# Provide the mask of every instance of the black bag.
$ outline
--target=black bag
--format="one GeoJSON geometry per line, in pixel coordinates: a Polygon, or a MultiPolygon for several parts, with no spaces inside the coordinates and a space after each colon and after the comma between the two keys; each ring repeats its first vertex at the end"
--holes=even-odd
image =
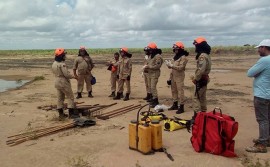
{"type": "Polygon", "coordinates": [[[110,64],[107,69],[107,70],[111,71],[112,70],[112,66],[114,65],[110,64]]]}

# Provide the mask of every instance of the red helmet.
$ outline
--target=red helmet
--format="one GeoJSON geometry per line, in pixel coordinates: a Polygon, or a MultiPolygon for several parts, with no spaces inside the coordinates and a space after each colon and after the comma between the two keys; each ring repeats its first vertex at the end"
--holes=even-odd
{"type": "Polygon", "coordinates": [[[151,49],[157,49],[157,47],[156,43],[152,42],[150,43],[149,43],[147,47],[149,47],[151,49]]]}
{"type": "Polygon", "coordinates": [[[206,39],[203,37],[197,37],[194,41],[193,43],[194,45],[199,44],[205,41],[206,43],[206,39]]]}
{"type": "Polygon", "coordinates": [[[64,53],[66,53],[64,48],[57,48],[55,51],[55,56],[59,56],[63,54],[64,53]]]}
{"type": "Polygon", "coordinates": [[[173,47],[174,49],[179,48],[184,49],[184,44],[181,42],[175,42],[177,43],[173,44],[173,47]]]}

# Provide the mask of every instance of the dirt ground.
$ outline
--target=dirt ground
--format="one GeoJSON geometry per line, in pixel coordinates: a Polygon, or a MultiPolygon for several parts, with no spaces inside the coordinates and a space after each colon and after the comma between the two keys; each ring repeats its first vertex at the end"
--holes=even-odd
{"type": "MultiPolygon", "coordinates": [[[[190,142],[191,134],[184,129],[171,132],[163,131],[163,145],[173,157],[174,161],[169,160],[163,152],[157,152],[152,155],[144,155],[128,148],[128,125],[131,120],[136,118],[137,110],[106,120],[97,120],[97,125],[85,128],[75,128],[63,131],[34,140],[27,141],[16,146],[11,147],[6,145],[7,137],[25,131],[30,128],[37,129],[62,124],[67,122],[60,122],[56,120],[57,112],[53,110],[46,111],[37,108],[40,106],[56,104],[56,92],[54,86],[54,77],[51,71],[52,57],[48,56],[40,57],[30,56],[4,57],[0,57],[0,78],[17,80],[22,79],[33,79],[37,76],[44,76],[45,80],[37,80],[19,88],[0,93],[0,161],[2,167],[62,167],[71,166],[78,162],[93,167],[118,167],[122,166],[131,167],[204,167],[244,166],[243,162],[257,159],[269,161],[269,153],[263,154],[254,154],[245,152],[245,147],[252,145],[252,139],[258,137],[258,126],[254,115],[252,85],[252,80],[246,76],[246,71],[259,59],[258,55],[232,56],[213,55],[212,58],[213,64],[210,76],[211,80],[208,87],[208,111],[213,110],[216,106],[221,107],[223,113],[233,116],[239,123],[239,131],[235,138],[236,142],[235,151],[239,157],[229,158],[203,153],[195,152],[190,142]]],[[[87,104],[109,104],[117,102],[118,104],[103,111],[105,112],[131,104],[146,104],[142,98],[146,95],[144,83],[140,73],[142,57],[135,55],[131,82],[132,90],[130,101],[121,100],[115,101],[108,97],[110,93],[110,72],[106,70],[105,62],[111,57],[107,55],[92,56],[96,64],[93,73],[98,82],[93,87],[93,98],[88,98],[85,90],[81,99],[75,101],[87,104]]],[[[192,107],[192,83],[188,77],[194,73],[195,67],[194,56],[190,55],[187,66],[185,84],[185,94],[186,98],[185,113],[176,116],[184,119],[190,119],[193,114],[192,107]]],[[[169,77],[170,71],[164,63],[158,85],[159,103],[169,106],[172,104],[170,87],[167,86],[166,81],[169,77]]],[[[67,63],[71,69],[71,65],[75,56],[68,56],[67,63]]],[[[170,117],[175,116],[175,111],[165,111],[164,114],[170,117]]],[[[76,80],[72,80],[72,87],[75,94],[76,91],[76,80]]]]}

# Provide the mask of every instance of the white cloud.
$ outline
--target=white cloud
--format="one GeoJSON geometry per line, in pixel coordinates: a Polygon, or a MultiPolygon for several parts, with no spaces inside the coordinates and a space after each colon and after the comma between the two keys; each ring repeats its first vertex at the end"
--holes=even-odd
{"type": "Polygon", "coordinates": [[[256,44],[265,38],[269,38],[268,24],[270,20],[269,8],[270,9],[268,0],[251,1],[245,0],[229,0],[225,1],[215,0],[207,0],[198,2],[197,0],[135,0],[131,1],[121,0],[104,0],[100,1],[94,0],[48,0],[44,1],[40,0],[34,0],[30,2],[27,0],[5,0],[0,2],[0,49],[25,49],[38,48],[40,49],[62,47],[71,48],[78,48],[81,44],[93,48],[100,48],[128,46],[129,47],[144,47],[149,41],[155,41],[159,47],[170,47],[173,42],[180,40],[184,42],[186,46],[191,46],[193,39],[199,36],[205,36],[211,45],[242,45],[247,43],[256,44]]]}

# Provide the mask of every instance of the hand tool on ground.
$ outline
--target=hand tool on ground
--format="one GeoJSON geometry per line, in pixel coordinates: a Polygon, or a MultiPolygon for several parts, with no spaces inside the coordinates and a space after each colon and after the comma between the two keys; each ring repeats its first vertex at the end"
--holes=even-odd
{"type": "Polygon", "coordinates": [[[102,105],[96,104],[98,105],[88,106],[88,107],[84,105],[82,106],[78,106],[77,108],[80,114],[81,112],[83,116],[92,116],[93,118],[93,115],[100,115],[97,113],[95,114],[95,112],[101,111],[99,110],[105,109],[112,106],[118,104],[116,103],[111,103],[113,104],[106,105],[102,105]]]}
{"type": "Polygon", "coordinates": [[[84,118],[77,118],[73,120],[73,122],[62,125],[50,127],[48,128],[39,129],[31,132],[28,132],[16,135],[11,136],[7,137],[11,139],[9,140],[8,141],[7,139],[6,144],[10,146],[14,146],[24,142],[30,140],[36,139],[40,137],[55,133],[60,131],[78,126],[81,127],[85,127],[94,125],[97,123],[93,120],[84,118]]]}
{"type": "Polygon", "coordinates": [[[105,113],[97,117],[99,119],[105,120],[116,116],[121,115],[128,112],[133,110],[136,109],[140,108],[141,107],[140,103],[139,105],[135,105],[134,107],[134,105],[128,106],[118,109],[117,109],[112,112],[113,111],[106,113],[105,113]]]}
{"type": "Polygon", "coordinates": [[[174,161],[174,159],[171,154],[168,153],[166,148],[163,147],[163,151],[171,161],[174,161]]]}
{"type": "Polygon", "coordinates": [[[99,115],[98,114],[98,118],[100,116],[106,115],[117,112],[118,111],[123,110],[130,107],[134,105],[133,103],[132,105],[130,105],[116,109],[105,113],[103,113],[99,115]]]}

